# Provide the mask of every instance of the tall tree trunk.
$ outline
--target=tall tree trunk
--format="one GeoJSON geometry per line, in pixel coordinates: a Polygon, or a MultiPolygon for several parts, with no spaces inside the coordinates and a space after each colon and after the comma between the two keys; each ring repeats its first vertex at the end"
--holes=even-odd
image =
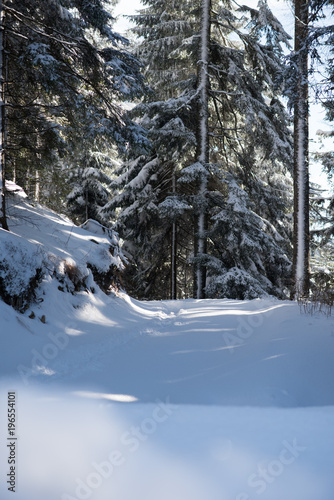
{"type": "MultiPolygon", "coordinates": [[[[172,226],[172,233],[171,256],[171,293],[170,295],[172,300],[177,300],[177,228],[176,221],[173,221],[172,226]]],[[[173,194],[176,194],[176,181],[175,168],[172,175],[172,190],[173,194]]]]}
{"type": "Polygon", "coordinates": [[[0,103],[0,153],[1,175],[2,186],[1,193],[1,204],[2,216],[0,220],[3,229],[9,230],[7,221],[6,210],[6,197],[5,174],[5,157],[6,135],[6,111],[5,107],[6,91],[6,72],[5,39],[5,32],[4,28],[5,24],[5,12],[3,8],[3,1],[0,0],[0,86],[1,90],[0,103]]]}
{"type": "Polygon", "coordinates": [[[308,0],[295,0],[295,51],[297,59],[298,81],[297,80],[296,99],[294,110],[294,244],[293,267],[293,277],[292,298],[296,298],[301,295],[307,296],[309,291],[309,143],[308,120],[309,113],[308,96],[308,49],[307,45],[308,25],[308,0]]]}
{"type": "Polygon", "coordinates": [[[171,290],[170,297],[171,295],[171,300],[176,300],[177,296],[177,227],[175,222],[173,222],[172,225],[172,234],[171,257],[171,290]]]}
{"type": "Polygon", "coordinates": [[[197,160],[204,168],[201,176],[198,194],[198,201],[199,205],[197,219],[197,237],[195,240],[195,256],[197,259],[195,277],[195,283],[196,297],[200,299],[205,297],[206,273],[206,267],[201,258],[207,251],[207,239],[206,235],[207,227],[207,216],[206,195],[208,184],[208,174],[207,170],[209,161],[209,140],[208,117],[208,101],[209,79],[208,71],[209,59],[210,33],[210,22],[211,0],[202,0],[201,15],[201,39],[199,69],[198,86],[199,97],[198,112],[198,143],[197,160]]]}
{"type": "Polygon", "coordinates": [[[35,187],[34,200],[37,202],[41,201],[40,200],[40,183],[39,172],[37,169],[35,172],[35,187]]]}

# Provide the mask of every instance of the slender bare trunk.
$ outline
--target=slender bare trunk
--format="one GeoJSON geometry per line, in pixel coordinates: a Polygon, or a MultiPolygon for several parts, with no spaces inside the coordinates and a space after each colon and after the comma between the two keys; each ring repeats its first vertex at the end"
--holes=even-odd
{"type": "Polygon", "coordinates": [[[40,200],[40,183],[39,172],[40,171],[36,170],[35,175],[35,193],[34,198],[36,202],[39,202],[40,200]]]}

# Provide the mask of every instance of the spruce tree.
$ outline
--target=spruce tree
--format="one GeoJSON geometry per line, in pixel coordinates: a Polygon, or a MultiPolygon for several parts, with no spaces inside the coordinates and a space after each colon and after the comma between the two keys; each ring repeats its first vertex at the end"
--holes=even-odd
{"type": "Polygon", "coordinates": [[[174,4],[157,1],[150,9],[145,9],[136,19],[138,23],[137,33],[143,40],[136,52],[146,70],[146,75],[150,84],[154,83],[153,93],[133,110],[132,116],[147,132],[151,145],[148,151],[133,149],[130,161],[124,163],[118,174],[118,179],[113,183],[114,195],[102,212],[111,216],[119,209],[116,226],[124,241],[124,245],[131,257],[127,275],[130,279],[126,280],[128,288],[139,297],[152,298],[176,298],[176,286],[180,297],[192,295],[191,270],[187,261],[192,251],[193,222],[188,213],[190,208],[186,200],[181,197],[178,180],[182,167],[195,160],[196,148],[196,111],[193,103],[196,93],[196,60],[193,47],[186,54],[173,53],[198,29],[199,23],[189,2],[174,4]],[[184,58],[192,59],[190,72],[184,66],[184,58]],[[182,16],[185,10],[191,12],[186,22],[182,16]],[[178,85],[182,79],[182,92],[178,85]]]}
{"type": "MultiPolygon", "coordinates": [[[[291,207],[291,186],[289,182],[292,148],[287,115],[277,96],[279,88],[274,84],[280,69],[282,51],[279,44],[287,38],[283,29],[263,1],[258,9],[245,9],[237,13],[229,3],[212,2],[209,19],[210,33],[206,61],[201,52],[203,4],[186,2],[177,5],[147,0],[144,4],[148,7],[137,17],[138,31],[143,40],[138,50],[154,93],[150,99],[135,109],[140,124],[146,128],[151,142],[150,154],[140,160],[144,172],[152,160],[156,159],[154,174],[156,185],[168,176],[167,190],[159,192],[159,211],[142,219],[142,228],[151,229],[160,216],[166,220],[159,227],[176,228],[179,261],[176,265],[180,287],[187,268],[182,271],[186,256],[193,266],[193,294],[198,297],[220,295],[211,283],[233,268],[240,269],[262,284],[257,293],[272,293],[282,296],[286,283],[276,277],[281,271],[288,280],[290,244],[289,215],[291,207]],[[267,245],[272,244],[270,257],[259,251],[256,244],[247,250],[257,254],[258,266],[236,256],[235,262],[227,262],[224,249],[228,246],[228,237],[234,227],[234,217],[230,216],[227,232],[220,234],[218,217],[234,208],[230,201],[236,186],[240,186],[240,193],[245,192],[248,201],[242,205],[262,219],[257,221],[267,245]],[[201,132],[207,130],[207,144],[204,149],[201,144],[201,132]],[[200,70],[205,66],[208,79],[204,86],[200,70]],[[206,87],[207,100],[200,92],[206,87]],[[189,259],[189,242],[193,250],[189,259]],[[270,281],[259,279],[259,273],[270,281]],[[186,237],[188,245],[182,245],[186,237]]],[[[122,186],[119,220],[149,204],[152,194],[152,183],[143,184],[139,198],[129,192],[131,182],[122,186]]],[[[147,253],[146,242],[135,234],[120,230],[123,238],[135,252],[137,263],[147,253]]],[[[241,222],[235,228],[239,233],[239,241],[243,241],[242,236],[251,230],[251,224],[241,222]]],[[[173,259],[164,262],[165,269],[169,268],[170,282],[173,283],[173,259]]],[[[160,244],[172,246],[173,239],[160,239],[160,244]]],[[[166,253],[157,247],[162,266],[166,253]]],[[[137,177],[144,179],[138,166],[137,177]]],[[[171,248],[167,255],[175,255],[175,250],[171,248]]],[[[224,289],[223,296],[229,296],[229,291],[224,289]]],[[[111,204],[116,207],[117,196],[111,204]]]]}
{"type": "Polygon", "coordinates": [[[8,66],[6,133],[7,137],[6,158],[7,178],[16,180],[34,196],[39,184],[42,201],[59,204],[59,199],[66,200],[69,184],[63,181],[69,179],[72,170],[82,157],[86,158],[104,151],[106,143],[119,147],[122,152],[126,151],[131,142],[142,141],[139,131],[127,117],[121,103],[125,100],[131,100],[142,92],[143,82],[138,62],[127,49],[127,40],[112,31],[113,18],[110,12],[111,3],[100,0],[55,0],[46,4],[41,0],[3,0],[5,16],[4,28],[8,66]]]}

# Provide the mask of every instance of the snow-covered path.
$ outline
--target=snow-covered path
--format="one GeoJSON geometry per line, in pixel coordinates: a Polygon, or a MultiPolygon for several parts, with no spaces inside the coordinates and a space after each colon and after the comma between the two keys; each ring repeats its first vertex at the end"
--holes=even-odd
{"type": "Polygon", "coordinates": [[[125,313],[125,305],[120,299],[112,300],[109,314],[110,322],[106,321],[106,325],[94,323],[97,318],[97,309],[77,311],[75,322],[80,325],[78,331],[88,331],[81,323],[91,317],[89,342],[82,343],[81,336],[72,336],[68,346],[55,360],[48,363],[49,370],[45,370],[45,378],[50,382],[70,384],[78,391],[85,391],[98,386],[101,392],[127,396],[140,402],[151,402],[158,398],[168,398],[175,404],[199,404],[294,407],[334,405],[334,371],[332,366],[334,355],[334,332],[331,321],[326,319],[300,315],[297,305],[290,302],[268,301],[174,301],[141,303],[125,297],[128,308],[126,317],[118,312],[117,303],[125,313]],[[92,342],[96,334],[102,335],[101,342],[92,342]]]}
{"type": "MultiPolygon", "coordinates": [[[[334,500],[334,369],[334,321],[330,318],[301,315],[297,304],[273,300],[239,301],[196,301],[138,302],[126,296],[116,298],[82,292],[74,296],[60,292],[52,282],[45,282],[41,290],[45,301],[34,307],[35,319],[28,319],[29,310],[22,316],[0,302],[2,322],[1,379],[1,400],[6,402],[7,391],[17,391],[18,475],[16,500],[111,500],[158,500],[255,500],[334,500]],[[43,314],[47,317],[45,324],[38,320],[43,314]]],[[[0,423],[1,446],[0,452],[1,470],[7,472],[6,413],[2,411],[0,423]]],[[[13,498],[2,478],[0,499],[13,498]]]]}
{"type": "Polygon", "coordinates": [[[117,351],[104,354],[103,367],[110,363],[108,384],[113,393],[129,394],[141,401],[151,401],[158,397],[169,397],[174,403],[267,406],[305,406],[334,404],[334,391],[328,391],[328,387],[334,387],[334,371],[332,367],[334,348],[334,338],[330,332],[322,331],[321,322],[309,317],[299,318],[298,326],[293,324],[296,306],[289,303],[252,302],[246,305],[242,302],[220,301],[188,301],[185,303],[165,303],[166,317],[156,319],[137,338],[127,345],[124,354],[117,351]]]}

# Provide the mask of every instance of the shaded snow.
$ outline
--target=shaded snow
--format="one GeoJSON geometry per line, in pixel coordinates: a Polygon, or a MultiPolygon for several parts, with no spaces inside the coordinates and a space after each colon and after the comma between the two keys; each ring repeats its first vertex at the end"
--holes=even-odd
{"type": "MultiPolygon", "coordinates": [[[[7,391],[17,391],[17,492],[8,492],[3,474],[0,489],[1,500],[14,497],[18,500],[103,500],[118,499],[253,500],[259,497],[268,500],[332,500],[334,492],[333,420],[334,416],[334,319],[325,317],[301,315],[297,303],[267,299],[248,301],[218,300],[200,300],[139,302],[124,294],[117,297],[84,291],[73,294],[60,292],[57,281],[48,276],[37,290],[37,301],[22,315],[0,301],[1,334],[0,357],[0,395],[2,407],[6,407],[7,391]],[[34,311],[35,319],[28,318],[34,311]]],[[[16,229],[22,238],[38,240],[40,246],[77,261],[91,248],[98,248],[90,239],[104,237],[98,225],[89,225],[92,232],[74,227],[68,220],[40,207],[34,207],[25,203],[14,210],[29,215],[29,224],[16,219],[16,229]]],[[[6,475],[8,468],[6,411],[0,413],[0,468],[6,475]]],[[[95,286],[91,275],[88,289],[95,286]]]]}
{"type": "MultiPolygon", "coordinates": [[[[46,312],[47,324],[16,314],[7,306],[0,304],[0,312],[6,336],[2,338],[1,361],[1,399],[6,400],[6,390],[16,390],[18,394],[19,436],[19,487],[15,497],[19,500],[62,500],[86,498],[105,500],[111,495],[124,500],[136,497],[149,500],[180,498],[192,500],[251,500],[263,491],[265,500],[287,499],[293,490],[293,500],[331,500],[334,491],[333,468],[334,376],[332,366],[334,345],[333,322],[323,317],[300,316],[298,307],[294,303],[265,300],[246,301],[196,300],[142,303],[125,296],[116,298],[81,293],[66,300],[58,290],[49,286],[44,302],[34,309],[38,316],[46,312]]],[[[2,448],[0,455],[2,469],[6,470],[6,450],[2,448]]],[[[1,498],[8,498],[3,484],[0,490],[1,498]]],[[[6,427],[5,422],[0,422],[1,433],[6,427]]]]}

